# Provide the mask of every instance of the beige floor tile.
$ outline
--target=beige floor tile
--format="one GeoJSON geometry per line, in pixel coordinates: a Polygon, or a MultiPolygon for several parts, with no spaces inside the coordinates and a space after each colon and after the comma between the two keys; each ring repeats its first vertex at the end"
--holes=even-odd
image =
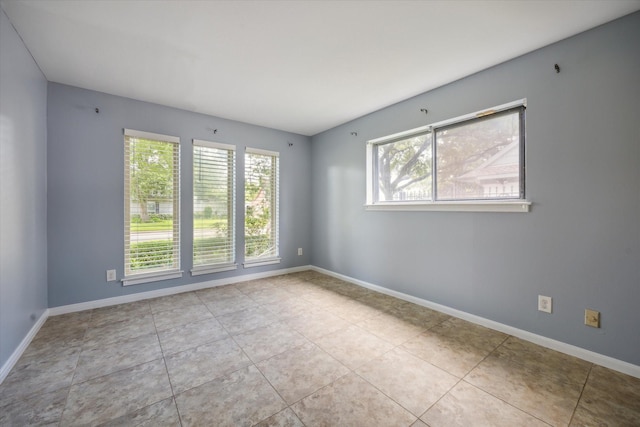
{"type": "Polygon", "coordinates": [[[292,348],[309,343],[306,338],[282,322],[277,322],[264,327],[257,328],[245,333],[234,336],[234,339],[251,359],[255,363],[281,353],[292,348]]]}
{"type": "Polygon", "coordinates": [[[354,326],[350,326],[319,338],[314,342],[342,363],[351,369],[356,369],[375,358],[392,349],[393,345],[360,328],[354,326]]]}
{"type": "Polygon", "coordinates": [[[91,348],[83,347],[77,366],[73,380],[74,384],[147,362],[162,358],[162,354],[157,335],[154,333],[91,348]]]}
{"type": "Polygon", "coordinates": [[[235,335],[242,333],[277,322],[280,318],[263,306],[255,306],[243,310],[217,317],[220,322],[230,334],[235,335]]]}
{"type": "Polygon", "coordinates": [[[492,355],[500,359],[516,364],[520,365],[528,372],[533,375],[552,376],[560,381],[584,384],[592,364],[586,361],[513,337],[509,337],[505,342],[494,351],[492,355]]]}
{"type": "Polygon", "coordinates": [[[358,301],[368,306],[376,309],[380,311],[387,311],[393,308],[397,308],[408,303],[405,301],[391,296],[376,292],[372,292],[363,297],[359,298],[358,301]]]}
{"type": "Polygon", "coordinates": [[[118,427],[125,426],[148,427],[180,427],[180,421],[176,406],[173,398],[169,398],[153,404],[100,425],[100,427],[118,427]]]}
{"type": "Polygon", "coordinates": [[[412,427],[429,427],[428,425],[419,419],[417,421],[410,426],[412,427]]]}
{"type": "Polygon", "coordinates": [[[238,296],[233,296],[216,299],[206,299],[205,303],[207,307],[214,316],[218,317],[231,314],[240,311],[258,307],[258,304],[254,300],[238,291],[242,295],[238,296]]]}
{"type": "Polygon", "coordinates": [[[356,373],[415,415],[419,416],[423,413],[458,382],[458,378],[399,348],[397,348],[373,360],[356,371],[356,373]]]}
{"type": "Polygon", "coordinates": [[[308,313],[321,311],[318,307],[307,301],[301,298],[292,298],[265,304],[263,306],[282,319],[286,319],[308,313]]]}
{"type": "Polygon", "coordinates": [[[340,294],[331,290],[319,289],[320,290],[312,291],[300,297],[306,300],[318,307],[323,309],[327,309],[334,306],[336,311],[339,307],[341,307],[345,304],[351,303],[354,301],[352,299],[346,296],[340,294]]]}
{"type": "Polygon", "coordinates": [[[244,296],[244,294],[238,290],[235,286],[231,285],[227,285],[223,286],[219,286],[195,291],[196,296],[202,301],[206,303],[212,301],[217,301],[230,298],[244,296]]]}
{"type": "Polygon", "coordinates": [[[593,366],[570,426],[622,426],[635,427],[640,425],[640,379],[616,372],[600,366],[593,366]]]}
{"type": "Polygon", "coordinates": [[[127,318],[151,314],[151,309],[148,301],[146,300],[104,307],[92,310],[91,317],[89,324],[90,327],[97,327],[105,325],[105,324],[118,322],[127,318]]]}
{"type": "Polygon", "coordinates": [[[497,398],[462,381],[420,418],[432,427],[461,427],[476,426],[499,427],[549,427],[546,423],[508,404],[497,398]]]}
{"type": "Polygon", "coordinates": [[[412,325],[425,329],[429,329],[451,318],[451,317],[443,313],[412,303],[408,303],[391,308],[388,313],[412,325]]]}
{"type": "Polygon", "coordinates": [[[173,398],[171,397],[143,408],[100,425],[100,427],[118,427],[125,426],[148,427],[180,427],[180,417],[173,398]]]}
{"type": "Polygon", "coordinates": [[[256,279],[258,280],[253,280],[237,283],[234,286],[241,292],[248,295],[254,292],[276,288],[275,284],[269,279],[256,279]]]}
{"type": "Polygon", "coordinates": [[[351,323],[327,311],[321,310],[309,311],[299,316],[293,317],[283,320],[290,326],[312,341],[331,333],[351,326],[351,323]]]}
{"type": "Polygon", "coordinates": [[[18,426],[51,425],[57,425],[60,420],[67,399],[69,388],[63,388],[54,391],[34,394],[26,398],[15,400],[11,403],[4,403],[0,400],[0,426],[18,426]]]}
{"type": "Polygon", "coordinates": [[[278,287],[262,290],[251,293],[247,295],[259,305],[265,305],[279,302],[288,300],[292,298],[298,298],[294,294],[278,287]]]}
{"type": "Polygon", "coordinates": [[[356,323],[365,319],[376,316],[382,313],[382,311],[356,300],[351,300],[342,304],[328,307],[327,310],[349,322],[356,323]]]}
{"type": "Polygon", "coordinates": [[[257,427],[305,427],[293,411],[289,408],[285,408],[285,409],[278,413],[262,421],[255,426],[257,427]]]}
{"type": "Polygon", "coordinates": [[[83,343],[86,332],[86,329],[69,329],[68,331],[59,333],[52,335],[38,333],[36,337],[29,345],[21,357],[26,358],[44,357],[45,358],[54,353],[70,349],[76,347],[80,347],[83,343]]]}
{"type": "Polygon", "coordinates": [[[410,426],[417,418],[360,377],[352,373],[338,379],[330,385],[294,404],[292,408],[302,422],[307,426],[369,426],[388,427],[410,426]]]}
{"type": "Polygon", "coordinates": [[[83,346],[91,348],[119,341],[133,338],[151,333],[155,333],[156,329],[152,315],[141,315],[143,316],[126,318],[118,322],[105,324],[105,325],[88,329],[85,335],[83,346]]]}
{"type": "Polygon", "coordinates": [[[183,426],[201,426],[208,425],[222,427],[251,426],[274,415],[286,407],[285,403],[254,366],[249,366],[225,376],[206,383],[198,387],[177,395],[176,400],[183,426]]]}
{"type": "Polygon", "coordinates": [[[43,357],[21,357],[0,386],[0,402],[7,403],[27,397],[34,394],[52,391],[70,386],[81,350],[80,346],[56,351],[43,357]]]}
{"type": "Polygon", "coordinates": [[[153,314],[153,316],[157,331],[165,330],[189,323],[200,321],[200,320],[213,319],[214,317],[206,306],[198,301],[198,304],[158,312],[153,314]]]}
{"type": "Polygon", "coordinates": [[[249,360],[240,347],[230,338],[221,340],[206,344],[181,352],[166,356],[165,360],[174,393],[179,393],[197,386],[214,379],[222,376],[251,364],[249,360]]]}
{"type": "Polygon", "coordinates": [[[435,326],[403,344],[403,348],[415,355],[459,377],[463,377],[508,337],[507,335],[458,319],[450,319],[435,326]]]}
{"type": "Polygon", "coordinates": [[[387,341],[395,345],[399,345],[417,336],[426,330],[426,328],[414,325],[396,317],[388,313],[382,313],[377,316],[365,319],[357,323],[358,326],[387,341]]]}
{"type": "Polygon", "coordinates": [[[201,301],[194,292],[185,292],[183,293],[175,294],[148,300],[152,313],[156,314],[157,313],[168,310],[172,310],[180,308],[186,308],[192,305],[201,304],[201,301]]]}
{"type": "Polygon", "coordinates": [[[516,364],[492,354],[483,361],[465,377],[465,381],[546,422],[553,425],[568,425],[581,393],[583,384],[565,382],[562,378],[556,375],[539,375],[528,370],[522,365],[516,364]]]}
{"type": "Polygon", "coordinates": [[[214,318],[211,318],[178,326],[174,328],[159,331],[158,335],[164,355],[168,355],[195,347],[204,344],[226,338],[229,336],[220,323],[214,318]]]}
{"type": "Polygon", "coordinates": [[[89,325],[92,314],[91,310],[85,310],[87,311],[76,312],[53,316],[49,317],[39,331],[46,334],[52,334],[56,332],[62,332],[77,329],[86,329],[89,325]]]}
{"type": "Polygon", "coordinates": [[[95,425],[109,421],[140,409],[170,397],[172,393],[164,362],[160,359],[71,386],[66,407],[63,413],[60,425],[68,426],[83,425],[95,425]]]}
{"type": "Polygon", "coordinates": [[[347,368],[327,353],[312,343],[308,343],[287,351],[256,364],[259,369],[288,404],[294,403],[350,372],[347,368]]]}

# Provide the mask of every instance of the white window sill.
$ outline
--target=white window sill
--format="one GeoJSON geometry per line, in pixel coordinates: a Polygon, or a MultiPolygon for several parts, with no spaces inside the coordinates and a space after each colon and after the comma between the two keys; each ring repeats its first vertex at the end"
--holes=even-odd
{"type": "Polygon", "coordinates": [[[274,264],[278,264],[281,262],[281,258],[277,257],[273,258],[268,258],[246,261],[242,264],[245,269],[248,268],[256,267],[274,264]]]}
{"type": "Polygon", "coordinates": [[[140,284],[171,279],[178,278],[182,277],[184,271],[176,270],[169,271],[165,271],[143,274],[134,275],[122,278],[122,282],[123,286],[135,285],[140,284]]]}
{"type": "Polygon", "coordinates": [[[522,200],[498,201],[463,201],[441,202],[407,202],[387,203],[365,204],[365,210],[376,211],[452,211],[475,212],[514,212],[519,213],[529,212],[532,204],[530,201],[522,200]]]}
{"type": "Polygon", "coordinates": [[[191,276],[195,276],[213,273],[235,270],[239,267],[234,263],[232,264],[221,264],[217,265],[205,266],[194,267],[191,271],[191,276]]]}

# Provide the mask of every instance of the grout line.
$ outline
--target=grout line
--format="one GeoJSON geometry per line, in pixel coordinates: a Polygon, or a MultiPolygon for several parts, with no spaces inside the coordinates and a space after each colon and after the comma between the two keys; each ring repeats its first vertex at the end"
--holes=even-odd
{"type": "Polygon", "coordinates": [[[587,384],[591,375],[592,369],[593,371],[594,364],[591,364],[591,365],[588,372],[581,389],[580,394],[577,400],[576,399],[576,404],[572,412],[571,419],[570,417],[569,425],[570,425],[574,418],[581,400],[587,384]]]}

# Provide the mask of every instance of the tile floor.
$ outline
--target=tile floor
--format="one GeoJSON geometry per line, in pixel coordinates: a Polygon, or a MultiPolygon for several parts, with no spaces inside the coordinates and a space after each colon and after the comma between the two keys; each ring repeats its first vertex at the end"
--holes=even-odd
{"type": "Polygon", "coordinates": [[[393,298],[311,271],[303,272],[49,318],[0,388],[0,425],[20,425],[279,426],[640,426],[640,380],[407,302],[393,298]]]}

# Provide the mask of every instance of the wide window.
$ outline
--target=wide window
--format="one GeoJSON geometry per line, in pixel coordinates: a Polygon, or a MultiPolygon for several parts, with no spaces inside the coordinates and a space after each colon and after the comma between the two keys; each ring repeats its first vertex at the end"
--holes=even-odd
{"type": "Polygon", "coordinates": [[[179,138],[175,137],[125,129],[124,146],[124,175],[125,228],[124,232],[125,252],[125,277],[122,284],[127,285],[180,277],[180,224],[179,220],[180,206],[179,202],[180,172],[179,138]]]}
{"type": "Polygon", "coordinates": [[[193,140],[193,264],[192,275],[196,275],[236,269],[235,259],[235,146],[204,141],[193,140]]]}
{"type": "Polygon", "coordinates": [[[479,112],[371,141],[367,144],[367,208],[386,210],[470,210],[493,211],[528,211],[529,203],[525,198],[524,114],[525,110],[525,100],[479,112]]]}
{"type": "Polygon", "coordinates": [[[279,222],[278,218],[279,202],[279,156],[277,152],[247,148],[245,154],[245,220],[244,224],[245,250],[245,267],[271,264],[279,262],[279,222]]]}

